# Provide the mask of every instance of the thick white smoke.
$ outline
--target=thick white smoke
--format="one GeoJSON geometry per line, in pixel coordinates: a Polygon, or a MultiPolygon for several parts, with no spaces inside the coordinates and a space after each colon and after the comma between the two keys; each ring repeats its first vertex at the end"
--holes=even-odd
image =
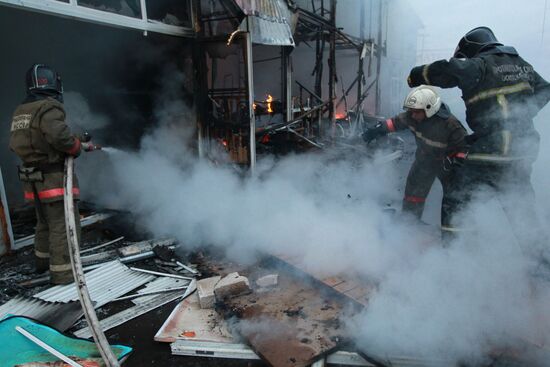
{"type": "MultiPolygon", "coordinates": [[[[93,189],[83,190],[94,199],[110,207],[129,210],[134,213],[139,223],[157,236],[175,236],[189,248],[212,244],[224,247],[230,257],[244,261],[253,260],[258,252],[284,253],[304,257],[304,262],[313,269],[331,274],[344,273],[372,277],[378,281],[379,289],[372,299],[369,307],[354,324],[363,346],[382,355],[406,354],[449,359],[481,359],[493,345],[499,346],[527,341],[540,342],[548,330],[543,308],[548,298],[546,287],[530,275],[535,269],[529,251],[520,247],[500,206],[487,195],[481,195],[469,214],[482,230],[449,248],[422,246],[423,237],[415,227],[384,214],[381,209],[386,202],[401,199],[398,190],[402,183],[393,165],[364,161],[334,159],[334,154],[312,154],[260,160],[256,175],[243,174],[230,166],[217,166],[206,160],[200,161],[189,147],[193,139],[193,115],[179,100],[179,95],[167,84],[169,98],[162,98],[158,128],[143,138],[140,150],[136,152],[97,153],[96,159],[103,161],[94,171],[93,189]]],[[[174,75],[169,79],[176,80],[181,76],[174,75]]]]}
{"type": "Polygon", "coordinates": [[[336,159],[334,154],[315,154],[292,156],[278,160],[270,158],[260,159],[255,175],[244,174],[230,165],[219,166],[207,159],[199,160],[194,150],[194,115],[181,101],[180,88],[183,75],[169,71],[159,97],[156,115],[158,128],[145,135],[138,152],[95,152],[82,158],[83,169],[80,173],[83,192],[88,198],[112,208],[130,210],[143,226],[155,234],[175,236],[189,247],[213,244],[225,247],[229,255],[240,259],[244,257],[253,258],[257,251],[295,254],[304,257],[307,264],[328,272],[355,269],[359,272],[375,274],[392,265],[395,252],[409,251],[409,244],[389,227],[390,218],[381,211],[386,202],[401,200],[398,190],[402,184],[392,164],[366,161],[336,159]]]}
{"type": "Polygon", "coordinates": [[[243,175],[229,166],[219,167],[206,160],[200,161],[185,148],[181,125],[168,124],[144,138],[139,152],[117,152],[106,157],[113,169],[109,175],[104,172],[95,173],[93,197],[108,206],[132,211],[144,227],[157,235],[175,236],[189,247],[211,244],[224,246],[230,256],[238,258],[254,257],[257,251],[301,255],[313,267],[335,271],[344,271],[350,267],[362,272],[377,272],[397,248],[406,247],[404,241],[383,230],[389,220],[382,214],[383,198],[396,197],[398,184],[391,165],[370,163],[355,166],[348,162],[330,160],[322,155],[315,155],[290,157],[276,162],[270,159],[259,162],[257,175],[243,175]],[[105,181],[106,175],[110,185],[98,186],[98,181],[105,181]]]}
{"type": "Polygon", "coordinates": [[[92,113],[86,99],[79,93],[70,91],[64,93],[64,106],[72,128],[76,131],[81,133],[82,132],[100,129],[108,125],[109,121],[108,117],[104,115],[100,115],[97,113],[92,113]]]}
{"type": "MultiPolygon", "coordinates": [[[[537,345],[546,343],[549,335],[550,319],[546,309],[550,295],[547,280],[547,269],[541,268],[535,258],[539,253],[526,242],[518,242],[504,213],[488,191],[478,194],[475,205],[463,214],[479,224],[478,230],[459,239],[448,248],[434,248],[424,253],[413,256],[405,267],[388,273],[366,311],[359,318],[357,334],[362,335],[362,346],[383,357],[403,355],[447,360],[446,365],[462,360],[476,364],[482,362],[488,353],[498,348],[511,347],[513,351],[522,351],[526,346],[531,349],[527,356],[532,357],[537,345]]],[[[510,198],[520,201],[520,197],[510,198]]]]}
{"type": "MultiPolygon", "coordinates": [[[[548,232],[539,232],[530,214],[539,212],[543,227],[547,226],[549,205],[547,188],[550,183],[548,169],[550,130],[550,106],[546,106],[535,119],[535,125],[541,134],[541,152],[534,166],[533,183],[537,196],[537,207],[529,208],[528,215],[520,217],[519,225],[513,227],[501,207],[501,201],[508,202],[516,210],[524,206],[525,198],[516,192],[508,192],[498,201],[491,189],[481,190],[463,217],[476,224],[476,231],[461,238],[448,249],[436,248],[411,258],[407,267],[387,273],[369,307],[354,324],[365,348],[382,357],[405,355],[446,361],[435,365],[450,365],[460,360],[476,364],[486,361],[489,352],[508,347],[510,354],[516,352],[532,364],[547,365],[547,357],[543,356],[550,337],[550,314],[545,310],[549,300],[548,276],[537,260],[549,248],[548,232]]],[[[546,79],[550,78],[550,66],[544,56],[549,47],[539,44],[544,0],[524,6],[516,2],[437,2],[423,1],[411,2],[424,21],[427,49],[449,50],[449,55],[461,36],[473,27],[484,25],[492,27],[502,42],[516,47],[519,51],[546,79]]],[[[454,106],[453,113],[463,117],[463,102],[459,99],[460,91],[444,94],[445,101],[454,106]]]]}

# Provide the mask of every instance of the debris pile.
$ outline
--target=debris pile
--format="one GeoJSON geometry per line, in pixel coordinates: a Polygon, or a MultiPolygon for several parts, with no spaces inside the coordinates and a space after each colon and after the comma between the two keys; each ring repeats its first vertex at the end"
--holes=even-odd
{"type": "MultiPolygon", "coordinates": [[[[310,269],[299,259],[282,254],[262,255],[255,264],[242,265],[221,258],[219,249],[205,249],[193,254],[187,254],[177,240],[169,238],[126,241],[125,237],[111,233],[94,238],[94,226],[83,234],[82,259],[85,265],[87,287],[102,331],[110,331],[110,341],[135,344],[138,339],[154,341],[170,361],[167,367],[181,365],[180,358],[206,358],[204,366],[225,366],[228,359],[245,363],[263,363],[276,367],[297,367],[333,365],[368,366],[400,366],[447,365],[446,361],[430,361],[394,356],[377,357],[355,344],[345,322],[364,309],[377,286],[376,282],[351,274],[334,275],[310,269]],[[152,332],[144,332],[144,317],[152,332]],[[119,335],[126,332],[126,338],[119,335]]],[[[11,269],[6,261],[1,266],[7,275],[1,282],[13,291],[0,301],[0,327],[11,327],[9,335],[38,353],[39,357],[32,353],[27,360],[19,359],[15,365],[28,366],[49,366],[62,365],[58,357],[51,353],[55,350],[78,366],[103,366],[98,354],[79,352],[79,346],[70,340],[92,339],[92,332],[84,319],[75,284],[49,286],[47,274],[34,275],[30,268],[22,275],[16,270],[28,265],[30,251],[19,251],[17,266],[11,269]],[[63,342],[46,334],[34,333],[29,321],[43,328],[49,328],[70,342],[63,342]],[[21,328],[51,349],[46,352],[15,328],[21,328]]],[[[143,357],[148,352],[135,349],[133,353],[142,355],[128,362],[133,366],[150,365],[143,357]]],[[[118,346],[123,353],[117,355],[122,363],[130,355],[131,348],[118,346]]]]}
{"type": "MultiPolygon", "coordinates": [[[[184,264],[185,260],[177,256],[173,250],[178,244],[175,239],[153,239],[141,241],[124,241],[123,235],[105,240],[105,234],[112,235],[109,231],[95,226],[83,233],[83,245],[81,251],[81,257],[84,267],[87,286],[96,313],[101,316],[100,326],[103,331],[108,330],[178,299],[184,299],[196,290],[196,276],[201,274],[190,264],[184,264]]],[[[0,323],[17,316],[23,320],[30,318],[40,325],[47,325],[60,333],[67,332],[79,338],[91,339],[92,335],[86,323],[75,284],[49,286],[49,273],[36,274],[32,266],[33,260],[33,250],[25,248],[7,257],[2,258],[0,265],[5,275],[0,281],[3,288],[12,290],[8,293],[3,293],[0,303],[0,323]]],[[[103,366],[99,353],[99,364],[90,361],[77,353],[66,352],[61,359],[71,365],[94,365],[103,366]]],[[[58,362],[59,355],[54,353],[54,360],[29,355],[27,360],[18,360],[18,365],[49,366],[58,362]]],[[[38,345],[42,343],[52,348],[49,352],[59,349],[58,340],[51,343],[35,335],[38,345]]],[[[23,332],[33,334],[27,327],[18,322],[16,326],[22,328],[23,332]]],[[[25,335],[18,332],[16,339],[21,340],[25,335]]]]}
{"type": "MultiPolygon", "coordinates": [[[[297,276],[295,271],[280,265],[280,261],[272,257],[265,265],[243,266],[205,254],[198,263],[190,264],[187,257],[180,257],[180,246],[175,239],[151,239],[131,242],[110,233],[111,238],[98,240],[84,240],[81,255],[85,270],[87,286],[103,331],[110,330],[166,305],[173,310],[164,321],[159,323],[154,340],[161,343],[170,343],[173,356],[183,355],[204,356],[238,359],[262,359],[274,366],[308,366],[333,354],[342,343],[344,333],[341,323],[345,303],[321,291],[317,285],[297,276]]],[[[91,339],[92,334],[83,316],[74,284],[49,286],[47,274],[34,275],[31,270],[26,275],[13,278],[21,291],[0,307],[0,319],[15,314],[21,317],[27,316],[63,332],[69,332],[78,338],[91,339]]],[[[80,355],[68,353],[79,361],[86,361],[80,355]]]]}

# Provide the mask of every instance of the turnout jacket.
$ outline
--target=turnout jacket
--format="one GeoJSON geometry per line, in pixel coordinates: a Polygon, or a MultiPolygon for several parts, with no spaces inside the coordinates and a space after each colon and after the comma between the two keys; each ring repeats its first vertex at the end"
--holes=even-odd
{"type": "MultiPolygon", "coordinates": [[[[27,201],[34,201],[34,195],[33,184],[35,186],[38,197],[42,202],[50,202],[63,200],[64,188],[63,190],[64,162],[66,155],[79,155],[81,148],[80,140],[72,135],[69,128],[65,122],[65,111],[62,103],[51,97],[46,97],[19,105],[14,112],[11,127],[9,147],[21,158],[24,167],[34,167],[42,172],[43,180],[34,183],[24,182],[24,196],[27,201]]],[[[75,175],[73,192],[75,199],[79,196],[78,182],[75,175]]]]}
{"type": "Polygon", "coordinates": [[[465,141],[466,131],[460,122],[451,114],[450,110],[446,104],[442,104],[440,110],[435,115],[420,122],[417,122],[411,118],[409,112],[404,112],[396,116],[385,121],[385,126],[388,132],[394,132],[400,130],[409,129],[415,137],[417,146],[415,159],[419,160],[440,161],[446,156],[459,154],[465,150],[465,141]]]}
{"type": "Polygon", "coordinates": [[[474,133],[468,140],[472,143],[468,159],[496,163],[504,163],[524,158],[535,159],[538,153],[539,136],[534,127],[533,118],[550,101],[550,84],[539,75],[530,64],[521,58],[513,47],[505,46],[497,46],[480,53],[476,57],[467,59],[452,58],[448,60],[441,60],[413,68],[409,76],[409,85],[414,86],[425,84],[446,88],[459,87],[462,91],[462,97],[466,106],[466,121],[474,133]]]}

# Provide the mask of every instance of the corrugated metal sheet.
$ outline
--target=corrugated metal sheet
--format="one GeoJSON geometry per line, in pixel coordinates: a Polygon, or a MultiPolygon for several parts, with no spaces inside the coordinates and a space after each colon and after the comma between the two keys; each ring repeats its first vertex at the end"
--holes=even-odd
{"type": "MultiPolygon", "coordinates": [[[[143,293],[150,292],[161,291],[165,289],[171,289],[186,286],[191,282],[188,280],[165,277],[161,277],[151,282],[146,284],[144,288],[139,290],[137,293],[143,293]]],[[[131,301],[135,304],[139,304],[150,300],[158,296],[160,294],[155,294],[151,295],[138,297],[131,301]]],[[[182,294],[182,290],[177,291],[172,291],[182,294]]]]}
{"type": "Polygon", "coordinates": [[[83,316],[83,312],[79,302],[59,303],[46,302],[35,298],[30,298],[15,297],[0,307],[0,320],[8,314],[20,316],[26,316],[32,318],[57,329],[57,330],[64,331],[68,329],[79,319],[83,316]]]}
{"type": "Polygon", "coordinates": [[[283,0],[235,0],[236,4],[246,16],[238,29],[245,31],[249,30],[252,35],[252,42],[256,44],[260,44],[282,46],[295,46],[291,24],[293,24],[292,20],[293,14],[288,7],[288,4],[283,0]]]}
{"type": "MultiPolygon", "coordinates": [[[[156,278],[157,277],[151,275],[133,271],[116,259],[86,274],[86,281],[91,298],[94,303],[95,308],[99,308],[112,300],[129,292],[156,278]]],[[[54,302],[66,302],[79,300],[75,285],[73,282],[72,284],[55,286],[37,294],[34,297],[47,301],[54,302]]]]}
{"type": "MultiPolygon", "coordinates": [[[[103,331],[105,331],[120,325],[128,321],[174,300],[182,297],[183,291],[176,293],[172,292],[165,294],[160,294],[146,302],[141,303],[124,310],[116,314],[110,316],[100,321],[100,326],[103,331]]],[[[91,338],[92,335],[90,330],[87,326],[77,331],[73,334],[80,338],[91,338]]]]}

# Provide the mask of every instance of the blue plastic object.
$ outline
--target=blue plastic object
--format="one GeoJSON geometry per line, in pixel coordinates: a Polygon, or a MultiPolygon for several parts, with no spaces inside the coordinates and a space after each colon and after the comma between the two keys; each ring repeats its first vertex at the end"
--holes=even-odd
{"type": "MultiPolygon", "coordinates": [[[[52,328],[26,317],[18,316],[8,316],[0,321],[0,366],[13,366],[26,363],[35,362],[54,362],[60,360],[18,332],[14,327],[18,326],[24,329],[58,351],[71,358],[77,357],[84,360],[90,359],[101,360],[101,356],[94,342],[86,340],[67,336],[52,328]]],[[[110,345],[116,357],[120,360],[124,358],[132,352],[132,348],[121,345],[110,345]]]]}

